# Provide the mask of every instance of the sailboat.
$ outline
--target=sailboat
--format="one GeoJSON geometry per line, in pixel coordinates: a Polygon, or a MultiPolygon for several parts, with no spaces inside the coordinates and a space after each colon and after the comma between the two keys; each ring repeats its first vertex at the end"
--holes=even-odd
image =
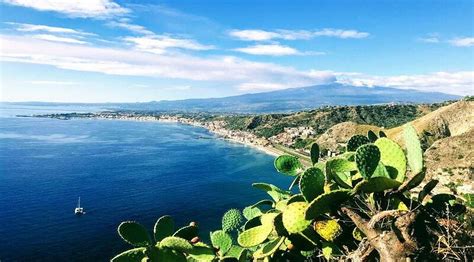
{"type": "Polygon", "coordinates": [[[83,208],[81,207],[80,206],[80,198],[79,196],[78,203],[78,204],[74,211],[76,215],[81,215],[85,214],[85,212],[83,208]]]}

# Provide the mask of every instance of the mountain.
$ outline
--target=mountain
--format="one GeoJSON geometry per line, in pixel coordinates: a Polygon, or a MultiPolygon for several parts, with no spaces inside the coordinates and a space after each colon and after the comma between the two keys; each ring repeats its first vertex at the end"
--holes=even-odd
{"type": "Polygon", "coordinates": [[[406,90],[383,87],[360,87],[338,84],[329,84],[298,88],[293,88],[275,91],[219,98],[195,99],[129,104],[122,105],[122,109],[146,110],[199,112],[255,113],[292,112],[317,108],[322,106],[347,105],[362,105],[388,103],[431,103],[461,98],[458,96],[435,92],[424,92],[413,90],[406,90]]]}

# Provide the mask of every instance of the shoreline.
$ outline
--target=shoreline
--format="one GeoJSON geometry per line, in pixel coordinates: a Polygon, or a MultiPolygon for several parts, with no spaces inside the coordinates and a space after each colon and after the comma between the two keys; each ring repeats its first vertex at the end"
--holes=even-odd
{"type": "Polygon", "coordinates": [[[69,117],[67,118],[63,116],[46,115],[32,116],[30,117],[53,118],[61,120],[80,119],[107,120],[125,121],[144,122],[173,123],[202,128],[222,139],[226,140],[230,142],[239,144],[250,147],[271,156],[276,157],[287,153],[284,151],[276,148],[270,144],[265,145],[261,144],[257,144],[254,140],[248,139],[250,137],[257,139],[254,134],[242,131],[235,131],[226,129],[221,126],[216,126],[206,122],[199,122],[195,120],[187,118],[165,117],[137,116],[129,116],[107,115],[107,117],[93,114],[91,116],[87,116],[79,117],[81,116],[69,117]],[[233,137],[234,133],[238,133],[239,134],[233,137]]]}

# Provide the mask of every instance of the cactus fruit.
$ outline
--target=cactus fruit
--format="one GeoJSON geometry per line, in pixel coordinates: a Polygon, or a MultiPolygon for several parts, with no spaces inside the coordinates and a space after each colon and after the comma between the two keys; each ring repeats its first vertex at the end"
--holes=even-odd
{"type": "Polygon", "coordinates": [[[259,259],[273,255],[283,243],[285,239],[284,237],[279,237],[267,243],[262,247],[255,252],[254,253],[253,257],[257,259],[259,259]]]}
{"type": "Polygon", "coordinates": [[[339,224],[337,220],[333,219],[328,219],[330,220],[326,220],[316,221],[314,224],[314,230],[324,239],[329,242],[333,242],[342,232],[342,228],[339,224]]]}
{"type": "Polygon", "coordinates": [[[311,202],[315,198],[324,192],[325,177],[323,173],[320,169],[312,167],[306,170],[301,177],[299,184],[300,190],[307,202],[311,202]]]}
{"type": "Polygon", "coordinates": [[[284,155],[277,157],[274,162],[274,165],[278,172],[288,175],[293,176],[297,175],[298,171],[300,171],[303,166],[300,162],[297,157],[288,155],[284,155]]]}
{"type": "Polygon", "coordinates": [[[356,151],[357,149],[358,148],[363,145],[366,144],[370,143],[369,139],[365,136],[361,135],[355,135],[350,138],[347,144],[347,151],[356,151]]]}
{"type": "Polygon", "coordinates": [[[320,149],[318,144],[317,143],[313,143],[311,146],[310,151],[310,155],[311,161],[313,165],[313,166],[317,163],[319,159],[320,149]]]}
{"type": "Polygon", "coordinates": [[[193,247],[188,241],[182,238],[171,236],[172,237],[167,237],[163,239],[163,240],[159,242],[159,247],[162,248],[169,248],[177,251],[184,252],[189,252],[193,247]]]}
{"type": "Polygon", "coordinates": [[[196,227],[197,227],[197,223],[193,221],[189,223],[189,226],[196,227]]]}
{"type": "Polygon", "coordinates": [[[261,225],[249,229],[244,231],[240,233],[237,240],[240,246],[245,247],[251,247],[256,246],[262,243],[267,239],[271,232],[272,232],[273,228],[271,225],[261,225]]]}
{"type": "Polygon", "coordinates": [[[240,211],[237,209],[230,209],[223,215],[222,222],[222,229],[227,232],[235,230],[240,227],[244,220],[242,215],[240,211]]]}
{"type": "Polygon", "coordinates": [[[159,242],[160,241],[164,238],[172,235],[174,231],[174,223],[173,219],[169,216],[161,216],[156,222],[154,226],[154,235],[155,241],[159,242]]]}
{"type": "Polygon", "coordinates": [[[128,243],[134,246],[139,247],[147,246],[151,244],[151,240],[146,229],[141,225],[138,223],[131,221],[127,221],[121,223],[118,228],[118,232],[122,239],[126,241],[128,243]]]}
{"type": "Polygon", "coordinates": [[[144,258],[146,258],[146,253],[145,255],[146,248],[142,247],[138,247],[140,248],[134,248],[121,253],[111,259],[111,262],[123,262],[136,261],[140,261],[144,258]]]}
{"type": "Polygon", "coordinates": [[[308,204],[304,202],[296,202],[287,206],[286,210],[283,213],[282,220],[284,226],[289,233],[297,233],[302,231],[310,225],[311,221],[305,219],[305,212],[308,206],[308,204]]]}
{"type": "Polygon", "coordinates": [[[423,168],[423,153],[419,139],[415,129],[412,125],[408,124],[404,126],[403,134],[407,156],[408,164],[413,174],[417,174],[421,172],[423,168]]]}
{"type": "Polygon", "coordinates": [[[195,244],[200,242],[200,238],[196,236],[196,237],[193,238],[189,241],[193,244],[195,244]]]}
{"type": "Polygon", "coordinates": [[[355,192],[359,193],[360,192],[369,193],[378,192],[382,192],[385,190],[391,189],[399,187],[402,184],[396,180],[390,178],[384,177],[373,177],[368,180],[366,180],[362,181],[355,186],[354,191],[355,192]]]}
{"type": "Polygon", "coordinates": [[[371,143],[375,142],[378,138],[378,136],[371,130],[369,130],[367,134],[367,136],[371,143]]]}
{"type": "Polygon", "coordinates": [[[173,236],[182,238],[188,240],[190,240],[195,237],[198,236],[198,227],[196,226],[186,226],[181,228],[173,234],[173,236]]]}
{"type": "Polygon", "coordinates": [[[391,140],[387,138],[379,138],[374,144],[379,148],[380,154],[380,159],[382,163],[386,166],[391,178],[395,179],[400,182],[403,182],[405,178],[406,168],[406,160],[405,155],[402,149],[398,144],[391,140]],[[398,172],[393,172],[396,174],[392,174],[390,167],[393,167],[398,172]]]}
{"type": "Polygon", "coordinates": [[[355,159],[356,164],[358,169],[360,173],[364,179],[369,179],[372,175],[377,167],[380,160],[380,152],[378,147],[372,144],[367,144],[358,148],[356,152],[355,159]]]}
{"type": "Polygon", "coordinates": [[[306,211],[305,218],[309,220],[313,219],[322,214],[327,213],[337,208],[351,197],[351,191],[346,189],[339,189],[323,194],[319,196],[310,203],[306,211]]]}
{"type": "Polygon", "coordinates": [[[228,252],[232,245],[232,237],[227,233],[221,230],[217,231],[215,231],[211,233],[210,237],[213,247],[218,248],[221,255],[225,255],[228,252]]]}

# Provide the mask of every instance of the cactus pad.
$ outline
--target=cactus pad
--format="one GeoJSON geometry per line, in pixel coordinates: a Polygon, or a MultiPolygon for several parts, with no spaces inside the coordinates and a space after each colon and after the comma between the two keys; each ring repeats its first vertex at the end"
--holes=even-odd
{"type": "Polygon", "coordinates": [[[271,226],[273,225],[273,222],[275,218],[279,213],[273,212],[264,214],[260,217],[260,221],[262,225],[266,225],[271,226]]]}
{"type": "Polygon", "coordinates": [[[284,226],[289,233],[297,233],[302,231],[310,225],[311,221],[305,219],[305,214],[308,204],[304,202],[296,202],[287,206],[286,210],[283,213],[282,220],[284,226]]]}
{"type": "Polygon", "coordinates": [[[238,209],[230,209],[223,215],[222,222],[222,229],[227,232],[230,231],[236,230],[243,223],[244,219],[241,213],[238,209]]]}
{"type": "Polygon", "coordinates": [[[185,262],[187,261],[186,258],[183,253],[169,248],[159,248],[157,253],[156,260],[152,260],[155,261],[166,261],[181,262],[185,262]]]}
{"type": "Polygon", "coordinates": [[[312,168],[307,169],[301,177],[299,184],[300,190],[307,202],[311,202],[315,198],[324,192],[325,177],[323,173],[320,169],[312,167],[312,168]]]}
{"type": "Polygon", "coordinates": [[[313,219],[322,214],[327,213],[339,207],[343,203],[349,199],[351,195],[351,191],[346,189],[338,189],[340,190],[335,190],[324,194],[319,196],[310,203],[306,211],[305,218],[309,220],[313,219]]]}
{"type": "Polygon", "coordinates": [[[171,236],[172,237],[167,237],[162,240],[158,244],[160,248],[168,248],[182,252],[186,252],[190,251],[193,247],[188,241],[182,238],[171,236]]]}
{"type": "Polygon", "coordinates": [[[313,143],[311,146],[310,151],[310,156],[312,164],[314,165],[318,162],[319,158],[320,150],[319,145],[317,143],[313,143]]]}
{"type": "Polygon", "coordinates": [[[390,178],[384,177],[373,177],[368,180],[366,180],[362,181],[355,186],[354,191],[357,192],[371,193],[376,192],[382,192],[385,190],[391,189],[399,187],[402,184],[396,180],[390,178]]]}
{"type": "Polygon", "coordinates": [[[251,220],[252,218],[257,217],[261,215],[262,215],[262,211],[257,207],[251,206],[244,208],[242,214],[243,212],[243,216],[248,220],[251,220]]]}
{"type": "Polygon", "coordinates": [[[219,254],[224,255],[228,252],[232,245],[232,237],[227,233],[221,230],[219,230],[211,233],[210,237],[212,244],[214,247],[219,249],[219,254]]]}
{"type": "Polygon", "coordinates": [[[378,138],[378,136],[371,130],[369,130],[367,134],[367,136],[371,143],[375,142],[378,138]]]}
{"type": "Polygon", "coordinates": [[[181,228],[173,234],[173,236],[183,238],[183,239],[190,240],[198,236],[198,227],[196,226],[186,226],[181,228]]]}
{"type": "Polygon", "coordinates": [[[150,244],[151,244],[151,240],[146,229],[141,225],[138,223],[131,221],[127,221],[121,223],[118,228],[118,232],[121,237],[128,243],[134,246],[146,246],[150,244]]]}
{"type": "Polygon", "coordinates": [[[314,224],[314,229],[321,237],[327,241],[332,242],[342,233],[342,229],[337,220],[333,219],[329,219],[329,220],[316,221],[314,224]]]}
{"type": "Polygon", "coordinates": [[[400,182],[404,182],[403,181],[405,177],[406,167],[406,160],[405,155],[402,149],[398,144],[391,140],[387,138],[379,138],[374,144],[379,148],[380,152],[380,159],[382,163],[386,166],[391,178],[395,179],[400,182]],[[392,174],[390,167],[396,169],[396,174],[392,174]]]}
{"type": "Polygon", "coordinates": [[[366,144],[370,143],[369,139],[365,136],[361,135],[355,135],[350,138],[347,144],[347,151],[356,151],[357,149],[358,148],[363,145],[366,144]]]}
{"type": "Polygon", "coordinates": [[[111,262],[121,262],[140,261],[146,257],[145,250],[146,252],[146,248],[142,247],[138,248],[136,248],[128,250],[119,254],[113,258],[112,257],[111,262]]]}
{"type": "Polygon", "coordinates": [[[274,165],[278,172],[288,175],[293,176],[297,175],[298,171],[302,169],[302,165],[300,162],[297,157],[288,155],[284,155],[277,157],[274,162],[274,165]]]}
{"type": "Polygon", "coordinates": [[[161,216],[156,222],[154,226],[154,235],[155,241],[159,242],[160,241],[164,238],[172,235],[174,231],[174,223],[173,219],[169,216],[161,216]]]}
{"type": "Polygon", "coordinates": [[[416,131],[412,125],[409,124],[404,126],[403,134],[407,156],[408,164],[413,174],[417,174],[421,172],[423,168],[423,154],[420,142],[416,131]]]}
{"type": "Polygon", "coordinates": [[[263,258],[266,257],[273,255],[283,243],[285,239],[284,237],[279,237],[267,243],[261,248],[254,252],[253,257],[257,259],[263,258]]]}
{"type": "Polygon", "coordinates": [[[352,188],[352,183],[350,175],[350,171],[353,171],[357,169],[356,164],[344,158],[334,158],[327,161],[326,166],[326,173],[330,179],[334,180],[336,183],[342,187],[348,188],[352,188]]]}
{"type": "Polygon", "coordinates": [[[188,252],[190,258],[194,259],[198,261],[214,261],[215,255],[213,249],[207,247],[201,246],[194,246],[193,249],[188,252]]]}
{"type": "Polygon", "coordinates": [[[238,239],[237,239],[239,244],[243,247],[252,247],[258,245],[262,243],[267,239],[271,232],[272,232],[273,228],[271,225],[262,225],[260,226],[254,227],[244,231],[243,232],[239,234],[238,239]]]}
{"type": "Polygon", "coordinates": [[[295,202],[304,202],[305,200],[304,196],[301,194],[296,194],[294,195],[290,198],[288,199],[287,203],[288,205],[295,202]]]}
{"type": "Polygon", "coordinates": [[[291,195],[289,191],[286,191],[279,188],[271,184],[263,183],[253,183],[252,186],[259,189],[266,191],[272,198],[275,202],[277,202],[281,200],[290,196],[291,195]]]}
{"type": "Polygon", "coordinates": [[[377,167],[380,160],[381,155],[378,147],[372,144],[368,144],[362,146],[357,149],[355,157],[355,161],[358,169],[360,173],[364,179],[369,179],[372,175],[377,167]]]}
{"type": "Polygon", "coordinates": [[[354,239],[356,239],[358,241],[362,241],[364,237],[366,237],[364,233],[359,229],[356,226],[352,232],[352,235],[354,239]]]}

